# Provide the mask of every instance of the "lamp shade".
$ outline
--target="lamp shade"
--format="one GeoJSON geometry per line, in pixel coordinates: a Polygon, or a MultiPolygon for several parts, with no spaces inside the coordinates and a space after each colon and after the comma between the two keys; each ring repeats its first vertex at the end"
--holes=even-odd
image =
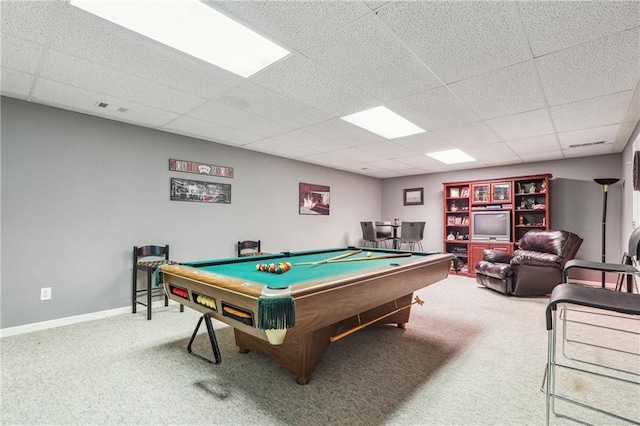
{"type": "Polygon", "coordinates": [[[619,181],[621,179],[615,178],[598,178],[594,179],[595,182],[602,185],[611,185],[619,181]]]}

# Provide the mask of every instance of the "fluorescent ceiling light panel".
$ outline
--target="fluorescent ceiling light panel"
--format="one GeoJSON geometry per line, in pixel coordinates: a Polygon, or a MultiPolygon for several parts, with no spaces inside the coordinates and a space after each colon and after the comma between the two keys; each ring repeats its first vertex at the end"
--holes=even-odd
{"type": "Polygon", "coordinates": [[[182,0],[178,1],[156,0],[109,1],[105,0],[71,0],[70,4],[119,25],[243,77],[248,77],[288,55],[290,52],[239,24],[198,0],[182,0]]]}
{"type": "Polygon", "coordinates": [[[426,154],[426,155],[439,161],[446,164],[454,164],[474,161],[478,161],[469,155],[458,149],[452,149],[454,150],[449,150],[430,153],[426,154]]]}
{"type": "Polygon", "coordinates": [[[425,130],[417,126],[400,116],[389,110],[383,106],[379,106],[374,108],[346,116],[340,118],[344,120],[388,139],[393,139],[416,134],[425,132],[425,130]]]}

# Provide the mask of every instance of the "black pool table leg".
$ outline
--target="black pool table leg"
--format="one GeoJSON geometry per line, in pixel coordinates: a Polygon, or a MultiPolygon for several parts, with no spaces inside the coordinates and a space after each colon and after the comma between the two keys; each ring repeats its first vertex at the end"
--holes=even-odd
{"type": "Polygon", "coordinates": [[[200,318],[189,342],[187,347],[188,353],[189,353],[210,363],[219,364],[221,363],[221,356],[219,348],[211,320],[210,316],[207,314],[203,314],[200,318]],[[214,357],[214,361],[192,351],[192,344],[197,334],[203,319],[204,319],[207,328],[208,334],[212,349],[214,357]]]}

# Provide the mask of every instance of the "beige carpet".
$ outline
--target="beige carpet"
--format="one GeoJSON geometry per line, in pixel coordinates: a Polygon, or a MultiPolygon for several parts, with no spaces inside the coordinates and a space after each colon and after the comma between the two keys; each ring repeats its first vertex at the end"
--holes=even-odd
{"type": "MultiPolygon", "coordinates": [[[[341,425],[544,425],[545,396],[540,390],[546,359],[547,337],[544,312],[548,298],[511,298],[477,286],[473,279],[454,276],[417,292],[426,304],[414,307],[406,331],[390,326],[370,327],[332,344],[307,386],[299,386],[291,374],[261,353],[238,354],[231,329],[215,321],[223,360],[220,365],[209,364],[186,353],[186,345],[200,314],[189,309],[180,314],[176,306],[157,308],[152,321],[147,321],[144,313],[129,314],[1,339],[1,424],[61,424],[84,425],[102,424],[341,425]]],[[[605,389],[595,384],[605,400],[640,420],[638,387],[605,389]]],[[[588,379],[568,379],[569,391],[592,392],[588,379]]],[[[571,412],[598,424],[616,424],[570,408],[571,412]]],[[[208,342],[203,330],[195,343],[195,350],[205,353],[208,342]]],[[[640,342],[616,336],[632,347],[640,342]]],[[[566,420],[554,419],[553,424],[574,424],[566,420]]]]}

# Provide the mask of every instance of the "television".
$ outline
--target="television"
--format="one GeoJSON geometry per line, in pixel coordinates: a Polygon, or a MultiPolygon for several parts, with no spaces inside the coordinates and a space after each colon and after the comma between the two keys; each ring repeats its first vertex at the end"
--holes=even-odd
{"type": "Polygon", "coordinates": [[[510,241],[511,231],[511,218],[510,211],[471,211],[471,231],[470,240],[510,241]]]}

